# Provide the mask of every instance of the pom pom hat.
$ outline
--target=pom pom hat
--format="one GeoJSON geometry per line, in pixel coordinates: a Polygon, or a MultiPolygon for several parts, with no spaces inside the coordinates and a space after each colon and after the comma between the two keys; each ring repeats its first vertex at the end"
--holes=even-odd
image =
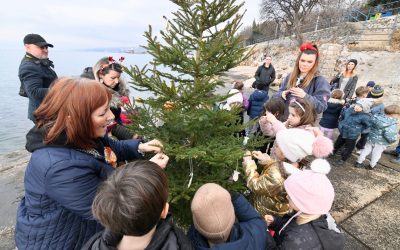
{"type": "Polygon", "coordinates": [[[331,208],[334,198],[334,188],[326,175],[330,170],[330,165],[326,160],[320,159],[316,159],[311,164],[311,170],[305,170],[294,173],[285,180],[284,185],[286,191],[290,199],[300,212],[308,214],[327,214],[331,208]]]}
{"type": "Polygon", "coordinates": [[[288,160],[292,162],[297,162],[309,155],[313,155],[318,158],[327,157],[333,150],[333,144],[331,140],[325,136],[321,136],[315,137],[313,133],[309,131],[302,129],[294,128],[289,129],[284,129],[279,131],[276,135],[276,141],[279,148],[288,160]]]}

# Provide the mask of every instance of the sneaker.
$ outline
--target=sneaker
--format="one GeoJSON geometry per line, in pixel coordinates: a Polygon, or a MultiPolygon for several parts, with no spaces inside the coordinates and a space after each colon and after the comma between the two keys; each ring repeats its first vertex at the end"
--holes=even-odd
{"type": "Polygon", "coordinates": [[[369,165],[365,165],[364,168],[367,170],[372,170],[375,168],[373,167],[368,164],[369,165]]]}
{"type": "Polygon", "coordinates": [[[365,168],[365,167],[363,163],[360,163],[356,162],[354,166],[356,168],[365,168]]]}
{"type": "Polygon", "coordinates": [[[345,163],[346,162],[341,159],[337,161],[337,165],[339,166],[343,166],[345,163]]]}
{"type": "Polygon", "coordinates": [[[394,151],[393,149],[391,150],[387,149],[389,150],[384,150],[383,153],[386,154],[392,155],[397,157],[398,155],[398,154],[395,149],[394,151]]]}
{"type": "Polygon", "coordinates": [[[396,164],[400,164],[400,157],[398,157],[395,159],[390,160],[390,162],[396,164]]]}

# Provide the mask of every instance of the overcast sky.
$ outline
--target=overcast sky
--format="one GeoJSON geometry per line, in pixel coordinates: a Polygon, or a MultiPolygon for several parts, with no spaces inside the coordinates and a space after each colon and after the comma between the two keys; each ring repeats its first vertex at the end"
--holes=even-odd
{"type": "MultiPolygon", "coordinates": [[[[55,45],[56,49],[87,48],[134,46],[145,44],[144,33],[148,28],[149,23],[156,30],[160,28],[164,29],[166,24],[162,16],[171,17],[171,12],[177,10],[176,6],[168,0],[84,0],[44,0],[40,1],[24,0],[12,0],[0,9],[0,45],[4,48],[22,48],[22,38],[29,33],[39,33],[49,42],[55,45]]],[[[261,0],[245,0],[243,11],[247,9],[243,22],[245,26],[250,25],[254,19],[259,20],[259,5],[261,0]]]]}

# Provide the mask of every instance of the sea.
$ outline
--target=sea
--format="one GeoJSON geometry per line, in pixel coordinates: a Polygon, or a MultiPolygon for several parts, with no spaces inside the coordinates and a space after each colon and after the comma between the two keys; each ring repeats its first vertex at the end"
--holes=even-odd
{"type": "MultiPolygon", "coordinates": [[[[28,99],[18,95],[20,83],[18,76],[18,70],[20,62],[24,54],[24,50],[13,49],[0,49],[0,154],[8,153],[14,151],[24,149],[26,140],[25,136],[29,129],[33,127],[33,122],[27,118],[28,99]]],[[[122,56],[126,58],[123,63],[125,66],[136,65],[140,68],[151,61],[151,56],[147,54],[118,53],[105,51],[59,50],[50,48],[49,57],[54,63],[55,67],[54,69],[59,76],[79,76],[85,67],[93,66],[99,59],[105,56],[112,56],[115,60],[122,56]]],[[[149,97],[149,93],[141,92],[131,89],[131,98],[139,97],[144,98],[149,97]]],[[[124,75],[125,80],[129,80],[129,76],[124,75]]]]}

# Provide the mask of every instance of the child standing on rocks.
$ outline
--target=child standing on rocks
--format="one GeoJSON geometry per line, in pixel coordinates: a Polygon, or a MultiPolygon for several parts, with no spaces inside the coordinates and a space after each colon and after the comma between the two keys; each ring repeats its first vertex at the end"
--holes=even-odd
{"type": "Polygon", "coordinates": [[[397,120],[400,116],[400,106],[396,105],[391,105],[384,108],[385,115],[377,114],[373,115],[371,122],[372,123],[371,130],[368,137],[365,147],[361,152],[355,166],[359,168],[365,168],[369,170],[373,169],[376,165],[380,158],[382,153],[390,143],[391,144],[397,141],[397,120]],[[371,160],[369,165],[363,165],[365,158],[372,152],[371,160]]]}

